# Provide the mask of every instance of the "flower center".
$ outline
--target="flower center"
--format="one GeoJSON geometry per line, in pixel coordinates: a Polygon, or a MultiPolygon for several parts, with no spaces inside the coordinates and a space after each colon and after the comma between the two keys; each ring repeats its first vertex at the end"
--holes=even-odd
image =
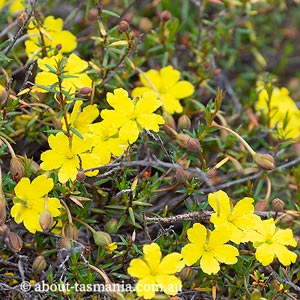
{"type": "Polygon", "coordinates": [[[73,153],[69,151],[69,152],[66,153],[67,160],[68,159],[73,159],[74,155],[73,153]]]}
{"type": "Polygon", "coordinates": [[[235,221],[235,216],[234,216],[231,214],[230,214],[227,219],[228,219],[229,222],[231,222],[235,221]]]}

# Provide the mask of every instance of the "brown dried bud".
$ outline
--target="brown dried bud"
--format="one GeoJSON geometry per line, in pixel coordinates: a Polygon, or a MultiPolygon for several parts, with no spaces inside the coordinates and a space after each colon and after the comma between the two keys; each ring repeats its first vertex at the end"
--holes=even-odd
{"type": "Polygon", "coordinates": [[[84,182],[86,178],[86,176],[84,172],[82,171],[78,171],[77,175],[76,176],[76,180],[79,182],[84,182]]]}
{"type": "Polygon", "coordinates": [[[191,151],[196,152],[200,150],[200,142],[196,139],[191,137],[187,134],[183,133],[179,133],[176,138],[177,143],[181,146],[181,147],[186,148],[191,151]]]}
{"type": "Polygon", "coordinates": [[[32,268],[34,272],[35,273],[39,273],[45,270],[47,266],[47,264],[45,258],[42,256],[37,256],[33,262],[32,267],[32,268]]]}
{"type": "Polygon", "coordinates": [[[214,70],[212,76],[215,77],[219,76],[221,74],[222,70],[218,68],[214,70]]]}
{"type": "Polygon", "coordinates": [[[211,65],[209,61],[205,61],[203,64],[203,68],[206,70],[208,70],[209,69],[211,65]]]}
{"type": "Polygon", "coordinates": [[[123,20],[119,23],[119,28],[118,26],[119,31],[123,33],[128,31],[130,27],[127,21],[123,20]]]}
{"type": "Polygon", "coordinates": [[[163,114],[163,118],[165,122],[163,125],[163,127],[166,133],[174,138],[177,136],[176,127],[175,121],[171,114],[164,112],[163,114]]]}
{"type": "Polygon", "coordinates": [[[23,12],[20,13],[17,18],[17,22],[20,27],[22,27],[24,24],[28,19],[28,15],[27,13],[23,11],[23,12]]]}
{"type": "Polygon", "coordinates": [[[182,167],[181,169],[177,169],[176,172],[175,176],[177,181],[181,183],[183,183],[192,179],[194,175],[193,173],[187,170],[184,170],[182,167]]]}
{"type": "Polygon", "coordinates": [[[19,236],[19,235],[14,232],[11,231],[7,234],[6,238],[6,242],[12,250],[16,252],[20,252],[23,245],[23,242],[19,236]]]}
{"type": "Polygon", "coordinates": [[[71,249],[72,247],[72,243],[70,239],[71,238],[69,238],[65,236],[64,236],[62,237],[61,237],[58,243],[60,247],[60,248],[65,249],[71,249]]]}
{"type": "Polygon", "coordinates": [[[187,115],[183,115],[179,117],[178,122],[178,128],[181,130],[187,129],[186,130],[190,129],[191,125],[191,121],[189,117],[187,115]]]}
{"type": "Polygon", "coordinates": [[[283,211],[285,204],[280,198],[276,198],[272,200],[271,205],[272,209],[276,212],[280,212],[283,211]]]}
{"type": "Polygon", "coordinates": [[[98,231],[94,233],[93,236],[95,243],[98,246],[106,246],[112,243],[112,241],[111,236],[107,233],[102,231],[98,231]]]}
{"type": "Polygon", "coordinates": [[[272,170],[275,168],[274,161],[274,157],[269,154],[255,153],[253,156],[254,162],[260,167],[265,170],[272,170]]]}
{"type": "Polygon", "coordinates": [[[86,96],[84,95],[89,95],[92,91],[93,90],[89,87],[83,87],[79,89],[76,93],[76,94],[86,96]]]}
{"type": "Polygon", "coordinates": [[[142,32],[147,33],[151,31],[153,27],[152,21],[148,18],[147,17],[143,17],[139,22],[139,28],[142,32]]]}
{"type": "Polygon", "coordinates": [[[110,220],[104,225],[104,229],[110,234],[116,233],[118,229],[118,220],[116,219],[112,219],[110,220]]]}
{"type": "Polygon", "coordinates": [[[62,43],[61,45],[60,43],[56,45],[55,47],[59,52],[62,48],[62,43]]]}
{"type": "Polygon", "coordinates": [[[17,157],[12,157],[10,161],[10,172],[11,176],[14,181],[19,182],[20,180],[24,175],[24,166],[21,158],[17,157]]]}
{"type": "Polygon", "coordinates": [[[52,228],[53,222],[53,217],[50,211],[49,210],[45,210],[40,214],[39,221],[39,222],[41,226],[42,230],[46,232],[47,231],[52,228]]]}
{"type": "MultiPolygon", "coordinates": [[[[4,224],[6,219],[6,203],[5,199],[2,195],[2,194],[0,194],[0,226],[4,224]]],[[[2,189],[0,192],[0,193],[2,193],[2,189]]]]}
{"type": "Polygon", "coordinates": [[[77,240],[78,236],[78,230],[76,226],[72,223],[68,223],[63,226],[63,234],[64,232],[63,236],[65,236],[71,239],[76,240],[77,240]]]}
{"type": "Polygon", "coordinates": [[[171,11],[165,10],[162,12],[161,11],[160,18],[163,22],[165,22],[171,19],[172,16],[170,12],[171,11]]]}

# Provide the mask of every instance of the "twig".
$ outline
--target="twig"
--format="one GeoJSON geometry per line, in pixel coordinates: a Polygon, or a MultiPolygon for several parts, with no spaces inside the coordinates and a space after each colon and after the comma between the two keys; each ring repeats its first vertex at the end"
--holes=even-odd
{"type": "Polygon", "coordinates": [[[286,279],[281,278],[275,271],[272,271],[270,275],[271,276],[273,277],[281,283],[285,284],[291,287],[299,294],[300,292],[300,287],[296,285],[290,281],[286,279]]]}

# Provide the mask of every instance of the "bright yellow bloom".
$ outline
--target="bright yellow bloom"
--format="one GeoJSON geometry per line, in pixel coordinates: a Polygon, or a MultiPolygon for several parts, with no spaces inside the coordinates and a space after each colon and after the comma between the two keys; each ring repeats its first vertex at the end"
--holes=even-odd
{"type": "Polygon", "coordinates": [[[63,26],[63,20],[60,18],[55,19],[53,16],[49,16],[44,20],[44,24],[38,29],[36,25],[36,21],[31,21],[28,27],[27,33],[31,36],[29,39],[25,41],[26,53],[29,59],[34,59],[36,55],[43,51],[44,48],[47,52],[47,56],[55,55],[53,49],[58,45],[62,46],[61,47],[60,53],[68,53],[74,50],[77,46],[76,37],[71,32],[66,30],[62,30],[63,26]]]}
{"type": "Polygon", "coordinates": [[[23,4],[24,0],[0,0],[0,12],[5,6],[9,6],[9,10],[8,10],[11,15],[15,15],[19,13],[20,12],[25,10],[25,6],[23,4]]]}
{"type": "MultiPolygon", "coordinates": [[[[22,222],[29,232],[34,233],[37,231],[43,231],[39,223],[39,218],[40,214],[44,211],[45,207],[45,197],[53,188],[54,184],[52,178],[48,178],[44,175],[40,175],[34,179],[31,183],[29,179],[24,177],[19,181],[14,190],[15,190],[16,197],[13,199],[14,205],[11,209],[11,214],[17,224],[22,222]]],[[[60,212],[59,210],[61,207],[60,201],[56,198],[48,197],[48,209],[53,217],[59,216],[60,212]]]]}
{"type": "MultiPolygon", "coordinates": [[[[88,68],[88,63],[76,55],[72,53],[68,58],[64,57],[60,54],[56,55],[49,58],[38,59],[38,66],[43,71],[37,74],[35,80],[35,84],[45,86],[49,88],[54,84],[58,84],[58,74],[60,74],[64,77],[68,77],[62,79],[62,84],[63,90],[67,92],[72,95],[81,88],[86,87],[92,87],[92,81],[88,75],[84,71],[88,68]],[[52,73],[47,66],[48,65],[53,68],[57,74],[52,73]]],[[[37,91],[45,93],[49,91],[38,87],[37,91]]],[[[54,88],[58,91],[58,86],[54,88]]]]}
{"type": "Polygon", "coordinates": [[[297,254],[289,250],[286,246],[290,246],[297,247],[297,242],[293,237],[293,233],[291,229],[277,229],[274,221],[271,217],[271,219],[261,221],[256,224],[256,229],[249,234],[254,246],[256,249],[255,258],[262,263],[262,265],[266,266],[272,263],[276,256],[282,265],[286,266],[295,262],[297,258],[297,254]]]}
{"type": "Polygon", "coordinates": [[[44,170],[48,170],[59,169],[58,174],[58,178],[61,183],[65,183],[70,179],[75,180],[77,174],[80,167],[80,158],[83,170],[84,169],[96,166],[98,165],[98,158],[87,151],[91,150],[92,142],[86,139],[82,139],[75,135],[71,138],[68,138],[64,133],[60,132],[58,134],[49,136],[48,140],[51,150],[44,151],[41,155],[41,161],[42,159],[41,168],[44,170]]]}
{"type": "Polygon", "coordinates": [[[258,84],[258,101],[255,107],[256,110],[269,115],[270,119],[270,128],[277,126],[277,130],[280,135],[281,136],[286,139],[292,138],[296,139],[300,139],[300,111],[297,107],[293,99],[289,95],[289,91],[284,87],[280,88],[274,87],[270,99],[267,90],[262,87],[261,84],[258,84]]]}
{"type": "Polygon", "coordinates": [[[190,266],[197,262],[200,258],[200,266],[203,271],[208,274],[216,274],[220,269],[220,263],[230,264],[234,264],[238,261],[236,256],[240,255],[238,251],[234,246],[225,244],[229,240],[230,236],[230,232],[225,229],[216,229],[212,231],[212,232],[202,225],[198,223],[195,223],[192,228],[188,229],[187,233],[190,243],[183,247],[181,253],[187,266],[190,266]]]}
{"type": "Polygon", "coordinates": [[[211,216],[210,220],[214,225],[216,229],[224,227],[231,233],[230,240],[238,244],[242,242],[246,242],[250,240],[247,235],[247,231],[252,230],[256,223],[260,221],[260,218],[254,214],[254,204],[253,206],[254,199],[246,197],[241,200],[233,207],[232,203],[228,196],[225,192],[220,190],[214,193],[210,193],[208,197],[208,202],[215,212],[211,216]]]}
{"type": "MultiPolygon", "coordinates": [[[[99,116],[99,111],[96,104],[90,105],[87,106],[82,109],[81,107],[83,103],[84,102],[80,100],[76,100],[73,108],[72,113],[67,115],[69,126],[75,129],[83,135],[89,134],[91,130],[91,125],[94,120],[99,116]]],[[[64,118],[62,118],[61,121],[63,125],[63,129],[66,129],[64,118]]]]}
{"type": "Polygon", "coordinates": [[[157,291],[161,290],[168,295],[176,295],[181,290],[182,286],[181,280],[175,276],[175,272],[180,272],[184,265],[182,261],[182,256],[178,253],[171,253],[162,258],[160,247],[155,243],[143,246],[143,250],[144,256],[141,258],[131,260],[128,270],[128,274],[139,279],[135,287],[138,297],[144,297],[144,299],[152,299],[157,291]]]}
{"type": "Polygon", "coordinates": [[[180,72],[171,66],[168,66],[163,68],[159,71],[152,69],[144,73],[147,79],[141,74],[140,79],[144,87],[139,87],[135,88],[132,92],[133,97],[139,96],[146,92],[150,91],[154,91],[160,95],[159,99],[161,99],[163,103],[163,107],[169,114],[180,113],[184,110],[179,100],[191,96],[194,92],[194,87],[190,82],[186,81],[179,81],[180,77],[180,72]],[[150,85],[149,80],[151,83],[150,85]]]}
{"type": "Polygon", "coordinates": [[[161,103],[157,98],[156,94],[152,92],[145,93],[139,98],[132,100],[129,98],[126,90],[120,88],[114,90],[114,93],[107,93],[107,102],[115,109],[111,110],[105,109],[101,111],[101,116],[104,120],[106,122],[111,124],[117,128],[120,128],[119,136],[129,141],[129,143],[133,143],[137,140],[139,133],[142,129],[152,130],[155,132],[159,132],[159,125],[165,123],[161,116],[154,113],[161,105],[161,103]]]}

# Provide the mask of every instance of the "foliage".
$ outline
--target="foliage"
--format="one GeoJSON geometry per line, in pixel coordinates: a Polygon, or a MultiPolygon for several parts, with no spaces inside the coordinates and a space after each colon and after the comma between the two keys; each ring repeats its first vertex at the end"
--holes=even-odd
{"type": "Polygon", "coordinates": [[[0,192],[0,295],[7,299],[295,299],[300,296],[299,241],[300,170],[299,56],[299,1],[162,0],[158,1],[117,0],[95,1],[0,1],[0,72],[0,192]]]}

